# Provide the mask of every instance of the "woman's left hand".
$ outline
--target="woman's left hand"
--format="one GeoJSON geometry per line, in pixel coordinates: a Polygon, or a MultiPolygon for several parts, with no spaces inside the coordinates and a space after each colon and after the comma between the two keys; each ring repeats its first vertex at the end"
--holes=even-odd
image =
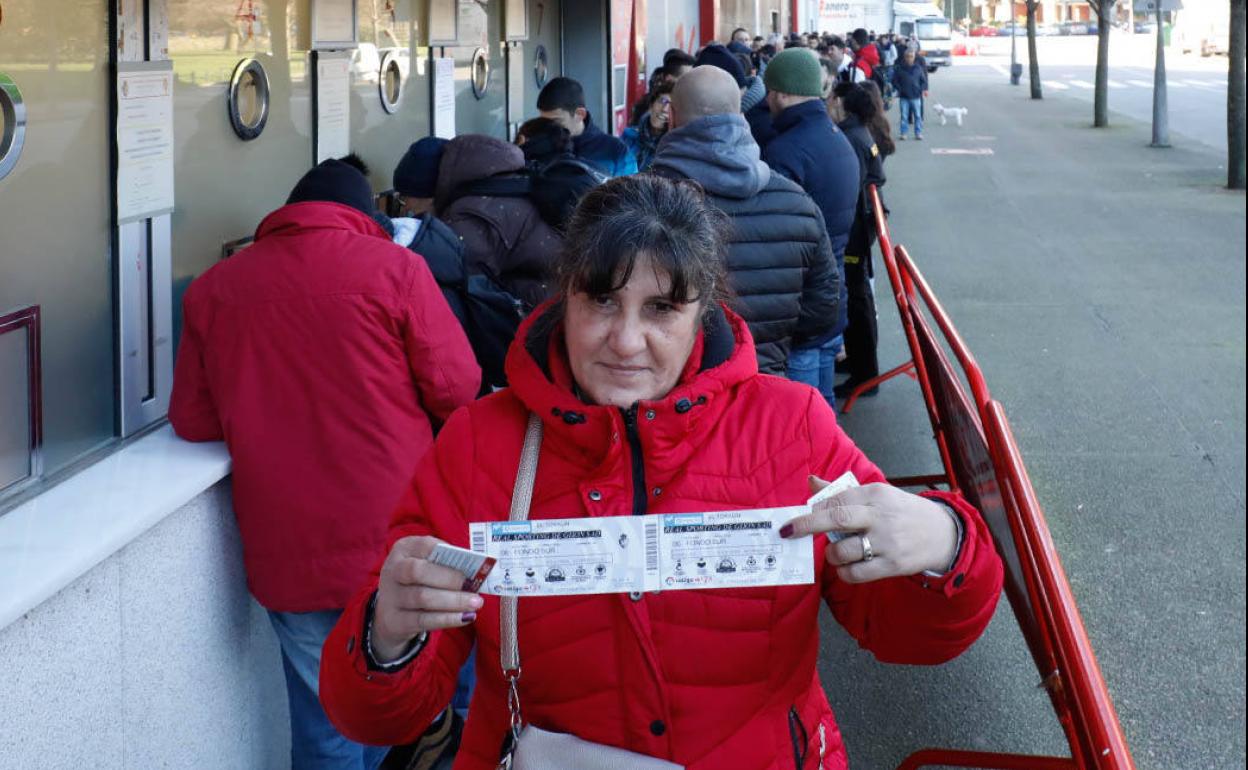
{"type": "MultiPolygon", "coordinates": [[[[827,546],[826,558],[845,582],[862,583],[891,577],[916,575],[925,571],[943,572],[949,568],[956,554],[958,530],[948,511],[940,504],[884,483],[875,483],[848,489],[831,498],[816,503],[810,514],[793,519],[780,530],[781,537],[791,538],[822,533],[843,533],[849,537],[827,546]]],[[[812,476],[810,480],[812,494],[825,486],[827,482],[812,476]]]]}

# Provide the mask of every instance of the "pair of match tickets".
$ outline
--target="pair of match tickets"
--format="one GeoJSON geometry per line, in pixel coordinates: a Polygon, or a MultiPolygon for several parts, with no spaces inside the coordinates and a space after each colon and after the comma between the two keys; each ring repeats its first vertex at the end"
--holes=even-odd
{"type": "MultiPolygon", "coordinates": [[[[439,543],[428,559],[465,575],[465,590],[498,595],[535,596],[644,592],[716,588],[736,588],[808,584],[814,581],[813,553],[807,538],[781,539],[777,530],[793,518],[810,513],[814,504],[859,484],[849,471],[799,506],[700,513],[662,514],[525,521],[476,522],[470,524],[471,550],[439,543]]],[[[828,533],[833,542],[848,534],[828,533]]]]}

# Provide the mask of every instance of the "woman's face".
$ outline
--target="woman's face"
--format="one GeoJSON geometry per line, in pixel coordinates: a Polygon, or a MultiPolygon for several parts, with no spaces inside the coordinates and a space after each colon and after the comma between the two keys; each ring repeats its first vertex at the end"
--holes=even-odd
{"type": "Polygon", "coordinates": [[[669,94],[662,94],[655,99],[650,109],[650,113],[652,124],[657,127],[665,128],[669,122],[671,98],[669,94]]]}
{"type": "Polygon", "coordinates": [[[565,335],[572,372],[581,390],[593,403],[628,408],[638,401],[662,399],[677,384],[695,342],[703,306],[701,302],[682,304],[672,302],[669,297],[670,281],[669,275],[646,257],[638,260],[627,284],[612,294],[594,297],[584,293],[571,293],[566,302],[565,335]]]}

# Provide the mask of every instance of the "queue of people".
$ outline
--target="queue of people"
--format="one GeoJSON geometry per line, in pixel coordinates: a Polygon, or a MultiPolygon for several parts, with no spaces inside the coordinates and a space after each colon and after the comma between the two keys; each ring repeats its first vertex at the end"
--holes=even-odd
{"type": "Polygon", "coordinates": [[[272,618],[286,672],[294,768],[494,767],[515,749],[518,722],[578,739],[580,750],[612,749],[689,768],[846,767],[845,750],[815,669],[821,600],[862,646],[889,662],[932,664],[957,656],[983,632],[1001,591],[1001,566],[980,515],[958,494],[894,489],[835,423],[834,403],[879,374],[871,257],[875,225],[866,186],[885,184],[884,159],[895,150],[879,80],[893,65],[868,37],[765,39],[740,28],[727,43],[669,52],[621,139],[597,127],[577,80],[555,77],[537,96],[539,117],[520,125],[515,143],[480,135],[415,140],[393,171],[393,199],[379,209],[359,159],[324,161],[297,182],[287,203],[261,222],[254,244],[200,275],[187,292],[170,418],[177,435],[192,441],[225,440],[233,459],[235,500],[250,590],[272,618]],[[816,584],[773,588],[534,598],[520,601],[517,634],[526,652],[523,679],[508,680],[498,662],[504,638],[499,601],[429,559],[437,542],[467,547],[469,522],[507,520],[525,444],[541,424],[530,519],[639,515],[796,505],[849,470],[862,482],[785,525],[780,536],[809,538],[816,584]]]}

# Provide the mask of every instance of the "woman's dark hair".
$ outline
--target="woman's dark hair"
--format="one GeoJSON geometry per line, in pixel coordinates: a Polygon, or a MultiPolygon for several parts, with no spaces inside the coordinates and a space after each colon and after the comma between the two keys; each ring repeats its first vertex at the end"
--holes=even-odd
{"type": "Polygon", "coordinates": [[[897,148],[891,134],[891,126],[887,117],[882,95],[878,86],[874,81],[866,81],[860,84],[860,88],[868,94],[875,106],[876,110],[876,116],[866,124],[882,155],[886,157],[894,153],[897,148]]]}
{"type": "Polygon", "coordinates": [[[561,254],[554,268],[563,293],[583,292],[595,297],[608,294],[626,286],[639,259],[647,259],[670,276],[670,301],[682,304],[704,301],[708,313],[725,295],[723,234],[730,228],[726,216],[706,202],[701,186],[687,180],[671,180],[650,173],[611,179],[589,192],[578,206],[568,226],[561,254]]]}
{"type": "Polygon", "coordinates": [[[896,148],[891,136],[891,131],[878,89],[872,82],[852,83],[842,81],[837,83],[833,91],[846,113],[854,115],[869,131],[882,155],[887,156],[892,154],[896,148]]]}
{"type": "Polygon", "coordinates": [[[521,148],[527,161],[541,163],[548,162],[558,156],[572,153],[573,142],[570,132],[555,120],[547,118],[533,118],[522,124],[517,131],[517,139],[523,138],[524,142],[521,148]]]}

